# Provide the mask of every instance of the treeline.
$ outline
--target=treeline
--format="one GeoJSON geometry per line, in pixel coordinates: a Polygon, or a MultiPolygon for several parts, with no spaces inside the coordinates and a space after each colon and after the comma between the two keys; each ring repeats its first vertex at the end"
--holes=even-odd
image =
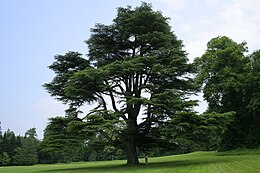
{"type": "Polygon", "coordinates": [[[49,163],[67,163],[79,161],[91,161],[104,160],[125,159],[122,152],[114,147],[108,145],[107,141],[102,135],[98,134],[93,135],[86,138],[79,137],[77,134],[68,129],[68,125],[71,121],[71,118],[58,117],[54,118],[50,118],[50,122],[45,130],[44,139],[40,141],[37,137],[36,128],[32,128],[27,131],[24,136],[17,135],[9,129],[3,133],[0,125],[0,166],[25,166],[32,165],[40,163],[42,164],[49,163]]]}
{"type": "Polygon", "coordinates": [[[87,132],[83,127],[85,126],[83,122],[78,118],[68,116],[64,117],[54,117],[49,119],[49,123],[46,128],[44,134],[44,138],[41,143],[41,147],[40,151],[41,155],[40,163],[66,163],[78,161],[91,161],[104,160],[125,159],[122,151],[111,144],[101,133],[92,131],[87,132]]]}
{"type": "MultiPolygon", "coordinates": [[[[101,131],[96,131],[96,128],[91,129],[96,122],[91,122],[92,126],[78,118],[67,116],[63,117],[54,117],[49,119],[49,122],[44,132],[44,136],[43,140],[38,140],[37,137],[36,129],[32,128],[27,131],[24,136],[15,135],[15,133],[9,129],[5,132],[0,131],[0,162],[1,166],[28,165],[51,163],[67,163],[81,161],[98,161],[105,160],[126,159],[123,146],[115,138],[116,136],[111,129],[105,133],[101,131]]],[[[181,115],[175,118],[170,127],[161,128],[161,130],[153,133],[149,140],[139,141],[141,143],[138,154],[140,158],[147,154],[150,156],[159,156],[172,154],[187,153],[196,150],[214,150],[220,143],[220,136],[226,129],[226,125],[230,123],[230,120],[233,116],[233,112],[228,114],[206,114],[199,116],[192,114],[181,115]],[[160,142],[156,138],[160,135],[160,142]]],[[[101,119],[99,123],[104,123],[101,119]]]]}
{"type": "Polygon", "coordinates": [[[9,165],[32,165],[38,163],[38,154],[40,143],[40,142],[37,138],[36,129],[32,128],[27,131],[24,136],[16,136],[14,132],[8,129],[8,130],[3,133],[2,132],[0,127],[0,163],[2,166],[9,165]]]}
{"type": "Polygon", "coordinates": [[[226,127],[228,128],[223,137],[220,150],[229,150],[244,147],[249,148],[253,148],[260,145],[260,50],[255,51],[251,54],[247,55],[248,49],[245,42],[237,43],[231,39],[225,36],[212,38],[208,43],[206,52],[202,56],[195,59],[194,66],[197,70],[196,80],[202,90],[204,99],[208,102],[208,107],[207,112],[209,113],[213,112],[222,113],[233,111],[235,112],[234,121],[226,127]]]}
{"type": "MultiPolygon", "coordinates": [[[[112,131],[117,130],[104,119],[100,117],[96,117],[91,121],[87,122],[81,119],[68,115],[64,117],[54,117],[49,119],[49,123],[45,129],[44,138],[41,144],[41,153],[43,153],[41,160],[42,163],[57,163],[59,162],[66,163],[74,161],[92,161],[103,160],[126,159],[124,147],[117,138],[117,134],[112,131]],[[103,126],[110,126],[104,130],[97,130],[97,124],[103,124],[103,126]]],[[[234,112],[231,112],[223,114],[217,114],[217,113],[198,115],[194,113],[180,115],[174,118],[171,124],[160,128],[160,130],[152,132],[151,136],[139,141],[138,156],[143,157],[146,153],[150,156],[160,156],[174,154],[186,153],[198,150],[216,150],[219,146],[221,141],[221,137],[227,129],[227,125],[231,123],[234,118],[234,112]]]]}

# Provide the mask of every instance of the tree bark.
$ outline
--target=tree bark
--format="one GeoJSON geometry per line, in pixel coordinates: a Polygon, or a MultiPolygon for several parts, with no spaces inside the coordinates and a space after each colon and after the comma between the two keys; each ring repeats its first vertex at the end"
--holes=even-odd
{"type": "Polygon", "coordinates": [[[135,165],[139,164],[139,162],[137,152],[137,148],[136,143],[133,138],[134,137],[129,137],[130,140],[127,143],[127,165],[135,165]]]}
{"type": "Polygon", "coordinates": [[[126,144],[127,163],[127,165],[135,165],[139,164],[138,156],[137,151],[136,137],[137,127],[137,123],[135,119],[128,118],[128,133],[126,139],[127,139],[126,144]]]}
{"type": "MultiPolygon", "coordinates": [[[[125,139],[126,150],[127,158],[127,165],[135,165],[139,164],[137,149],[137,136],[138,128],[137,121],[137,117],[139,113],[141,104],[139,103],[130,103],[127,97],[127,102],[126,111],[128,115],[127,123],[127,127],[125,139]]],[[[138,81],[139,76],[137,74],[136,79],[134,75],[131,75],[127,81],[126,86],[126,95],[133,97],[134,95],[136,98],[140,98],[139,90],[138,81]]]]}

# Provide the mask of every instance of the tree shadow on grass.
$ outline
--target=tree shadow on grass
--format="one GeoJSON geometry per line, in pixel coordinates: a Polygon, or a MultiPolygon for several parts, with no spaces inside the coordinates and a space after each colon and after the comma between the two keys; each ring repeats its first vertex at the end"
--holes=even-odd
{"type": "Polygon", "coordinates": [[[142,164],[140,164],[136,166],[120,165],[111,163],[111,165],[106,165],[88,166],[86,163],[86,167],[77,167],[71,168],[51,169],[45,171],[43,171],[48,173],[53,172],[53,173],[58,172],[72,172],[76,171],[89,172],[107,172],[109,169],[109,172],[121,172],[134,170],[135,171],[140,171],[150,169],[172,168],[184,167],[188,166],[197,165],[203,165],[221,163],[225,162],[226,163],[231,161],[231,160],[221,158],[223,159],[207,159],[203,160],[197,159],[199,160],[190,159],[184,160],[155,162],[149,163],[148,165],[142,164]]]}

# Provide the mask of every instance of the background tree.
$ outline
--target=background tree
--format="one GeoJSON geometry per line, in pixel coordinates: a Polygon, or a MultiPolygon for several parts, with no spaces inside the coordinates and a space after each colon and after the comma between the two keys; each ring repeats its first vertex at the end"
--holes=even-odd
{"type": "MultiPolygon", "coordinates": [[[[40,162],[47,162],[58,163],[56,162],[68,163],[74,161],[82,161],[83,159],[82,153],[81,149],[83,145],[83,140],[79,134],[72,133],[69,129],[69,123],[73,121],[72,120],[76,121],[80,121],[77,119],[73,119],[66,117],[56,117],[48,119],[50,120],[50,121],[45,130],[44,134],[44,138],[41,144],[41,156],[42,161],[40,162]]],[[[79,130],[78,133],[80,133],[79,130]]]]}
{"type": "Polygon", "coordinates": [[[4,132],[3,136],[0,136],[0,155],[5,162],[6,163],[1,162],[1,160],[0,159],[0,164],[3,165],[14,165],[14,162],[13,157],[15,154],[15,150],[16,148],[21,146],[21,137],[19,136],[15,136],[15,133],[12,131],[8,129],[8,130],[4,132]]]}
{"type": "Polygon", "coordinates": [[[249,62],[250,72],[248,76],[247,77],[247,81],[243,84],[245,84],[245,88],[250,94],[251,95],[249,103],[246,108],[249,112],[251,116],[250,117],[251,119],[250,126],[248,126],[249,129],[247,139],[247,146],[252,147],[256,147],[260,145],[260,125],[259,127],[260,121],[260,50],[258,50],[249,55],[250,63],[249,62]]]}
{"type": "Polygon", "coordinates": [[[90,161],[118,159],[124,158],[120,149],[113,147],[118,144],[114,144],[115,140],[114,137],[116,136],[111,132],[115,129],[108,120],[104,120],[102,117],[96,114],[88,117],[88,121],[84,122],[78,118],[68,116],[62,117],[57,117],[51,118],[49,123],[45,130],[44,138],[41,144],[41,147],[39,155],[40,157],[40,163],[50,163],[78,161],[90,161]]]}
{"type": "Polygon", "coordinates": [[[7,152],[4,152],[0,154],[0,162],[2,165],[3,166],[8,165],[11,160],[11,158],[8,154],[7,152]]]}
{"type": "Polygon", "coordinates": [[[257,72],[256,67],[260,65],[256,63],[258,53],[256,52],[250,56],[250,58],[244,55],[247,50],[246,43],[238,44],[226,36],[214,38],[208,42],[206,52],[200,57],[195,60],[196,65],[198,70],[197,81],[201,84],[204,96],[208,103],[209,104],[207,112],[216,112],[223,113],[232,111],[236,111],[236,117],[233,123],[229,127],[222,144],[223,149],[232,149],[244,146],[244,147],[255,146],[259,143],[259,138],[257,139],[255,135],[251,136],[251,134],[256,134],[252,131],[259,131],[259,117],[253,116],[256,112],[250,110],[250,105],[253,105],[255,99],[258,98],[257,93],[257,89],[259,92],[259,83],[257,83],[257,77],[253,77],[257,72]]]}
{"type": "MultiPolygon", "coordinates": [[[[4,133],[2,141],[2,151],[7,153],[10,158],[13,156],[14,156],[14,151],[17,146],[15,133],[9,129],[5,132],[4,133]]],[[[10,164],[14,163],[13,162],[12,158],[9,163],[10,164]]]]}
{"type": "Polygon", "coordinates": [[[37,139],[37,135],[36,128],[29,128],[31,129],[27,130],[25,134],[25,138],[32,138],[37,139]]]}
{"type": "Polygon", "coordinates": [[[2,133],[1,122],[0,123],[0,137],[2,137],[2,133]]]}
{"type": "Polygon", "coordinates": [[[195,151],[208,151],[217,150],[221,144],[223,136],[227,130],[228,125],[229,125],[234,121],[235,112],[230,112],[221,114],[213,112],[211,113],[206,113],[199,115],[192,113],[178,116],[172,120],[173,136],[177,145],[177,152],[184,153],[195,151]]]}
{"type": "Polygon", "coordinates": [[[3,138],[2,134],[1,121],[0,123],[0,154],[4,153],[3,152],[3,148],[2,144],[3,146],[3,142],[2,139],[3,141],[2,137],[3,138]]]}
{"type": "Polygon", "coordinates": [[[250,62],[249,66],[250,66],[250,81],[249,86],[252,93],[252,97],[250,101],[250,104],[248,105],[248,109],[250,109],[250,111],[254,113],[255,116],[260,115],[259,113],[260,111],[260,50],[258,50],[249,55],[250,62]]]}
{"type": "Polygon", "coordinates": [[[38,155],[39,143],[40,143],[36,137],[37,137],[36,128],[32,128],[28,130],[27,130],[24,137],[21,140],[21,147],[17,147],[15,150],[15,154],[13,157],[14,163],[17,165],[33,165],[38,163],[38,155]]]}
{"type": "Polygon", "coordinates": [[[138,164],[137,146],[142,145],[137,141],[145,141],[143,139],[154,130],[160,128],[176,115],[181,112],[190,111],[195,103],[187,98],[194,90],[193,82],[189,75],[192,71],[192,66],[188,62],[182,43],[172,32],[168,22],[168,18],[164,17],[161,12],[153,11],[151,5],[142,2],[142,5],[133,9],[131,7],[123,8],[118,8],[117,16],[111,25],[96,24],[91,30],[91,35],[90,39],[86,41],[89,49],[88,60],[84,60],[80,54],[70,52],[64,55],[56,55],[54,63],[49,67],[57,74],[51,83],[43,85],[51,95],[75,108],[79,107],[85,103],[91,104],[97,102],[97,107],[86,116],[85,120],[88,121],[89,117],[96,115],[106,120],[112,118],[113,125],[119,127],[116,138],[123,147],[127,157],[127,164],[138,164]],[[137,123],[142,118],[142,122],[137,123]]]}

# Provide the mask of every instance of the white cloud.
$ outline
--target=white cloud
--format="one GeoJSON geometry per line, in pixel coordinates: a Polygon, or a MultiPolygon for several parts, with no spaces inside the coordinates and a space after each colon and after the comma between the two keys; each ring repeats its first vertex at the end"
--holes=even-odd
{"type": "Polygon", "coordinates": [[[260,42],[259,37],[260,39],[260,1],[256,0],[237,0],[235,1],[233,0],[228,2],[225,7],[219,12],[216,18],[217,20],[218,21],[222,23],[219,28],[216,29],[215,32],[222,33],[229,36],[236,41],[240,42],[245,41],[247,42],[251,51],[255,49],[259,49],[260,42]]]}
{"type": "MultiPolygon", "coordinates": [[[[186,8],[187,10],[188,2],[189,1],[183,0],[154,0],[156,1],[161,5],[165,6],[163,7],[163,11],[164,15],[165,15],[170,18],[175,20],[181,18],[181,15],[178,13],[185,10],[186,8]]],[[[160,10],[162,10],[161,8],[160,10]]]]}
{"type": "Polygon", "coordinates": [[[193,59],[200,56],[205,52],[206,48],[206,42],[208,41],[204,40],[194,40],[196,41],[187,42],[187,45],[185,46],[185,50],[189,53],[188,56],[191,61],[193,61],[193,59]]]}
{"type": "Polygon", "coordinates": [[[211,9],[215,8],[218,3],[220,3],[220,1],[218,0],[206,0],[205,4],[206,3],[207,8],[211,8],[211,9]]]}
{"type": "Polygon", "coordinates": [[[172,19],[174,23],[172,24],[176,33],[185,43],[187,52],[191,55],[188,57],[193,58],[201,55],[201,53],[205,51],[205,47],[208,41],[213,38],[221,35],[225,35],[237,42],[247,41],[250,52],[256,49],[259,49],[260,41],[260,0],[207,0],[203,1],[199,0],[195,1],[185,0],[156,0],[166,5],[165,9],[167,13],[172,19]]]}
{"type": "Polygon", "coordinates": [[[175,7],[170,9],[173,11],[180,11],[185,10],[186,6],[187,8],[188,1],[184,0],[156,0],[162,3],[164,3],[169,7],[175,7]]]}

